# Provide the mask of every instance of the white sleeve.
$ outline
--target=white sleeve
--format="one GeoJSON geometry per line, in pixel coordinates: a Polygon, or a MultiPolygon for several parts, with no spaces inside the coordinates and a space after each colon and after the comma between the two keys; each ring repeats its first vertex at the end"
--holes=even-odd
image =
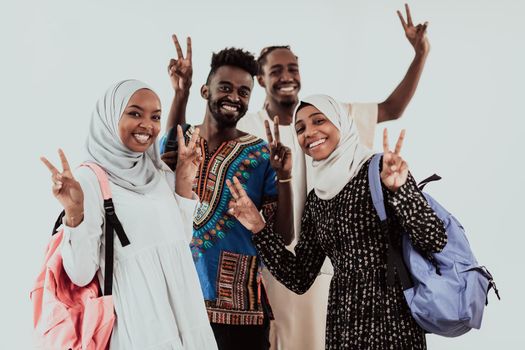
{"type": "Polygon", "coordinates": [[[166,171],[166,178],[169,185],[175,197],[182,221],[184,228],[184,233],[188,240],[188,243],[190,243],[193,236],[193,219],[196,208],[199,202],[199,198],[193,191],[191,199],[185,198],[177,194],[175,190],[175,174],[171,171],[166,171]]]}
{"type": "Polygon", "coordinates": [[[100,261],[100,247],[103,230],[103,201],[100,187],[96,176],[92,170],[88,168],[82,167],[76,170],[74,175],[76,179],[80,184],[84,194],[84,219],[78,226],[73,228],[65,225],[65,218],[63,222],[64,234],[61,246],[61,251],[64,269],[73,283],[79,286],[84,286],[92,281],[99,267],[100,261]]]}
{"type": "Polygon", "coordinates": [[[347,109],[349,117],[355,121],[358,130],[361,143],[362,144],[371,149],[373,149],[374,138],[375,134],[375,129],[377,125],[378,111],[378,103],[342,103],[347,109]]]}
{"type": "Polygon", "coordinates": [[[185,198],[180,196],[175,192],[175,197],[179,208],[181,217],[184,227],[184,232],[190,244],[193,236],[193,218],[197,204],[198,204],[199,200],[198,196],[194,192],[192,199],[185,198]]]}

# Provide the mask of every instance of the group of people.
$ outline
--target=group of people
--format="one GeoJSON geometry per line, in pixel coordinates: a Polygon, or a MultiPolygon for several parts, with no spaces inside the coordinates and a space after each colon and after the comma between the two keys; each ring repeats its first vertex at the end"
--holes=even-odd
{"type": "MultiPolygon", "coordinates": [[[[287,45],[265,47],[257,59],[245,50],[230,47],[213,54],[210,73],[199,91],[207,106],[201,125],[186,125],[186,107],[192,82],[192,41],[188,38],[185,56],[176,36],[172,36],[178,57],[169,61],[168,72],[175,93],[166,125],[167,132],[158,143],[161,126],[161,103],[153,88],[137,80],[124,80],[110,87],[95,106],[85,146],[85,161],[97,163],[108,173],[115,209],[131,244],[124,247],[115,242],[113,281],[116,320],[109,349],[184,349],[188,350],[279,349],[426,349],[425,334],[410,315],[399,280],[392,286],[386,282],[386,250],[390,241],[381,230],[368,189],[368,170],[376,124],[399,118],[415,93],[430,48],[426,34],[427,23],[414,25],[407,5],[406,18],[398,13],[405,34],[416,53],[403,79],[386,100],[380,103],[341,103],[326,95],[315,95],[299,100],[301,81],[298,58],[287,45]],[[264,106],[258,113],[247,113],[255,81],[267,92],[264,106]],[[177,150],[168,150],[168,143],[176,142],[177,150]]],[[[64,154],[60,149],[61,171],[45,158],[41,158],[52,174],[52,192],[65,209],[62,249],[63,267],[74,284],[83,286],[95,278],[104,279],[104,205],[96,175],[84,166],[72,171],[64,154]]],[[[413,244],[426,253],[440,251],[446,243],[446,233],[417,187],[401,154],[404,131],[391,151],[385,129],[381,178],[396,243],[402,230],[408,231],[413,244]]]]}

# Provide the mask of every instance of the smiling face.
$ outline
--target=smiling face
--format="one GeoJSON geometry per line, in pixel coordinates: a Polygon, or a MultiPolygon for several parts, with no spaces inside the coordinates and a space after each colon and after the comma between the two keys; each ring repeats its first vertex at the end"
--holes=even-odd
{"type": "Polygon", "coordinates": [[[208,83],[201,88],[201,94],[203,98],[207,99],[209,112],[218,124],[222,127],[235,127],[239,119],[243,117],[247,111],[253,85],[253,78],[246,70],[232,66],[220,66],[213,74],[208,83]]]}
{"type": "Polygon", "coordinates": [[[125,146],[132,151],[143,153],[155,142],[161,128],[160,122],[161,114],[161,107],[159,98],[154,92],[148,89],[140,89],[133,94],[124,110],[118,125],[120,139],[125,146]]]}
{"type": "Polygon", "coordinates": [[[323,113],[313,106],[308,105],[298,110],[296,117],[295,127],[299,143],[303,151],[309,156],[317,161],[325,159],[336,149],[340,139],[340,131],[323,113]]]}
{"type": "Polygon", "coordinates": [[[288,49],[284,48],[279,48],[270,52],[267,56],[261,72],[257,77],[259,83],[265,90],[268,98],[285,107],[293,107],[298,101],[298,94],[301,88],[298,61],[297,57],[288,49]]]}

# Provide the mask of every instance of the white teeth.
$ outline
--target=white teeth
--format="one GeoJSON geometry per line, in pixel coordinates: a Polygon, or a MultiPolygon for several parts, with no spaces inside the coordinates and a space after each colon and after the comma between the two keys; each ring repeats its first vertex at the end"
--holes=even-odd
{"type": "Polygon", "coordinates": [[[138,142],[143,144],[147,143],[151,136],[147,134],[133,134],[133,135],[138,142]]]}
{"type": "Polygon", "coordinates": [[[227,105],[223,105],[222,107],[227,110],[230,111],[236,112],[237,110],[237,108],[232,106],[227,105]]]}
{"type": "Polygon", "coordinates": [[[327,140],[325,139],[321,139],[319,140],[314,142],[309,145],[309,148],[312,148],[324,143],[327,140]]]}
{"type": "Polygon", "coordinates": [[[282,87],[281,86],[280,91],[287,92],[291,92],[296,88],[293,86],[290,86],[286,87],[282,87]]]}

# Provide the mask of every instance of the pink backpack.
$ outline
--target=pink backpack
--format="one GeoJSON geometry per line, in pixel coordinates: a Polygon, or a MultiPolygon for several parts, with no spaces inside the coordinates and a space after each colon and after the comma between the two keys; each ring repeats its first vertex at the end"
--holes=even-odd
{"type": "Polygon", "coordinates": [[[56,231],[62,223],[62,219],[65,213],[61,213],[55,224],[52,237],[48,245],[43,266],[30,295],[33,304],[34,336],[37,349],[62,350],[101,350],[109,348],[109,342],[115,318],[112,295],[113,257],[114,230],[123,246],[129,245],[129,241],[115,213],[112,201],[108,178],[104,170],[99,166],[93,163],[85,163],[81,165],[91,168],[96,174],[103,194],[105,213],[105,272],[104,291],[103,296],[96,276],[87,286],[80,287],[72,283],[64,269],[60,249],[63,234],[63,230],[56,231]]]}

